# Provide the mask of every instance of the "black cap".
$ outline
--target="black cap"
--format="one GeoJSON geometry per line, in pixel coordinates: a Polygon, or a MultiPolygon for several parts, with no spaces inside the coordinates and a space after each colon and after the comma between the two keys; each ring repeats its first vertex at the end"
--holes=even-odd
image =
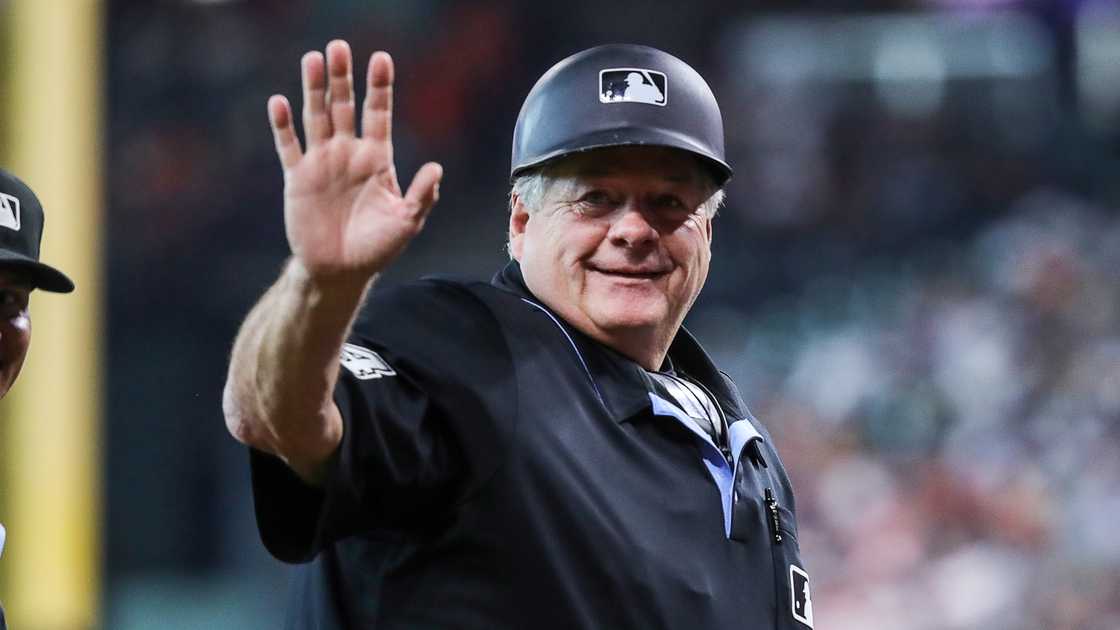
{"type": "Polygon", "coordinates": [[[65,274],[50,266],[39,262],[40,246],[45,220],[41,203],[28,186],[6,170],[0,169],[0,269],[15,269],[27,272],[36,288],[51,292],[68,293],[74,290],[74,284],[65,274]]]}

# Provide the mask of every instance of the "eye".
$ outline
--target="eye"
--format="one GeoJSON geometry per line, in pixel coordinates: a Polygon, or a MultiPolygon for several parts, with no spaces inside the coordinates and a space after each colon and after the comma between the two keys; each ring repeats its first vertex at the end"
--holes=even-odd
{"type": "Polygon", "coordinates": [[[667,194],[655,197],[653,201],[654,206],[661,209],[676,210],[687,209],[683,201],[675,195],[667,194]]]}
{"type": "Polygon", "coordinates": [[[581,213],[588,216],[600,216],[609,213],[614,207],[618,205],[619,201],[606,190],[598,189],[594,189],[585,193],[577,199],[577,203],[581,213]]]}
{"type": "Polygon", "coordinates": [[[580,202],[589,205],[608,205],[612,203],[612,198],[605,190],[593,190],[586,193],[580,198],[580,202]]]}
{"type": "Polygon", "coordinates": [[[698,207],[686,201],[686,198],[673,193],[664,193],[666,194],[655,195],[648,201],[651,211],[665,220],[669,221],[678,222],[686,220],[697,212],[698,207]]]}

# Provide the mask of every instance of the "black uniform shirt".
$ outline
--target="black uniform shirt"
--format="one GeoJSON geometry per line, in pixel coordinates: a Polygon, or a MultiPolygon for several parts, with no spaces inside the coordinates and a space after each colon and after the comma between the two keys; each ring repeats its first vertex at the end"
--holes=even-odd
{"type": "Polygon", "coordinates": [[[750,415],[731,381],[717,370],[694,339],[682,328],[669,351],[674,368],[710,391],[730,423],[728,448],[721,449],[657,391],[641,366],[581,334],[540,304],[525,288],[517,263],[512,263],[489,283],[431,279],[371,294],[346,345],[335,398],[344,419],[344,434],[322,490],[305,486],[278,459],[251,451],[257,522],[265,545],[281,561],[300,563],[289,602],[289,628],[443,628],[512,629],[807,628],[813,623],[807,578],[800,562],[790,483],[767,433],[750,415]]]}

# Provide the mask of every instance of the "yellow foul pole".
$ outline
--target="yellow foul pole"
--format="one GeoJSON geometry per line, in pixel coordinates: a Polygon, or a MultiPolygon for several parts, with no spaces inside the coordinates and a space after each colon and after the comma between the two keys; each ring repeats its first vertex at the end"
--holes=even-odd
{"type": "Polygon", "coordinates": [[[103,158],[99,135],[102,118],[102,8],[100,0],[0,0],[0,24],[4,41],[0,91],[0,163],[28,183],[42,200],[46,219],[41,259],[65,271],[77,284],[76,292],[65,296],[35,291],[32,300],[33,341],[22,373],[0,410],[0,520],[7,528],[8,541],[0,562],[0,594],[13,630],[77,630],[97,627],[100,592],[100,437],[102,325],[101,318],[101,173],[103,158]]]}

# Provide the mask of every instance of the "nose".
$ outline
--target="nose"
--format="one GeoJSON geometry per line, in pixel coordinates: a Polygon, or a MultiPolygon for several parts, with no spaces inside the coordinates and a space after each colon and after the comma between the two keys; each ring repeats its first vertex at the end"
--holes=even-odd
{"type": "Polygon", "coordinates": [[[658,240],[659,234],[655,227],[651,225],[641,210],[635,204],[631,203],[618,209],[616,218],[612,223],[608,236],[611,243],[617,246],[633,248],[650,245],[658,240]]]}

